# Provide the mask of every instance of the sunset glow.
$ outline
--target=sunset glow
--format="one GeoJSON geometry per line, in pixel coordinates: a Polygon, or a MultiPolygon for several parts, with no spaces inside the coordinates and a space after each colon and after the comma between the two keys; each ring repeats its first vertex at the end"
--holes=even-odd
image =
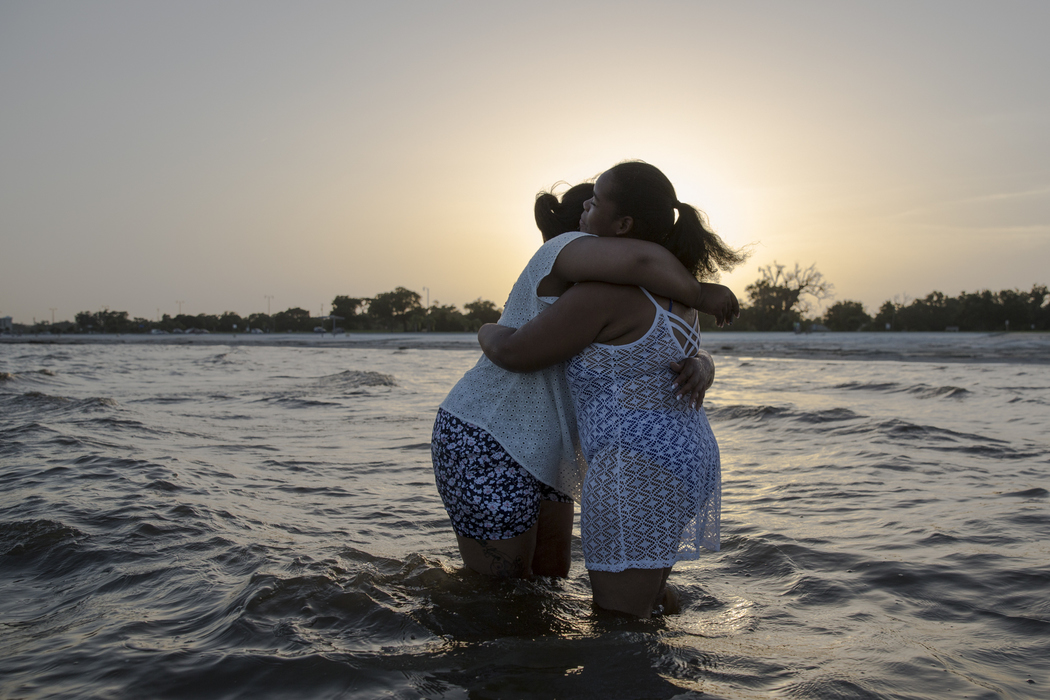
{"type": "Polygon", "coordinates": [[[830,3],[537,3],[513,5],[466,2],[148,4],[119,1],[82,4],[0,2],[0,232],[6,269],[0,281],[0,313],[22,322],[106,306],[146,317],[175,312],[178,299],[189,313],[255,312],[271,294],[275,307],[317,309],[338,294],[369,296],[401,285],[457,306],[481,296],[500,304],[540,239],[531,219],[534,194],[561,181],[578,182],[628,158],[641,158],[665,170],[684,200],[706,212],[713,227],[733,245],[755,244],[752,259],[725,279],[740,294],[770,262],[816,264],[843,299],[862,300],[870,312],[895,295],[1019,288],[1047,282],[1050,253],[1050,93],[1040,72],[1050,57],[1043,35],[1050,13],[1043,4],[925,3],[916,6],[830,3]]]}

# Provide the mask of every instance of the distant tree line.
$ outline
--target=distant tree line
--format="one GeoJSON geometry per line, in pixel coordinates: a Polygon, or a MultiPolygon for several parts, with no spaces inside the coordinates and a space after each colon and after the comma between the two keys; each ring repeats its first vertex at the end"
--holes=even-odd
{"type": "Polygon", "coordinates": [[[372,298],[356,298],[345,296],[336,296],[332,303],[331,314],[340,318],[336,322],[347,331],[413,331],[454,332],[477,331],[483,324],[498,321],[502,310],[491,301],[480,299],[465,304],[462,312],[453,305],[442,305],[437,300],[428,308],[422,306],[420,294],[399,286],[394,291],[381,293],[372,298]]]}
{"type": "Polygon", "coordinates": [[[872,321],[875,330],[889,329],[907,331],[925,331],[955,329],[962,331],[1025,330],[1050,330],[1050,292],[1046,285],[1034,285],[1030,291],[1010,290],[963,293],[956,297],[949,297],[938,291],[931,292],[923,299],[916,299],[907,304],[895,301],[885,301],[872,321]]]}
{"type": "MultiPolygon", "coordinates": [[[[803,269],[797,262],[792,270],[776,262],[759,270],[760,278],[745,288],[740,318],[723,330],[788,331],[828,330],[835,331],[958,331],[1050,330],[1050,292],[1046,285],[1034,285],[1029,292],[1016,290],[965,292],[951,298],[937,291],[909,302],[885,301],[873,317],[860,302],[849,300],[836,301],[821,315],[813,315],[813,304],[832,298],[833,287],[813,265],[803,269]]],[[[421,304],[420,294],[403,287],[368,298],[337,296],[332,300],[330,317],[312,317],[308,311],[295,307],[271,315],[258,313],[243,317],[235,313],[164,316],[158,321],[130,317],[125,311],[78,312],[74,322],[14,324],[16,332],[105,333],[191,332],[200,331],[229,333],[256,332],[365,331],[407,332],[420,331],[447,332],[471,332],[499,319],[501,311],[492,301],[478,299],[464,305],[463,310],[436,301],[427,309],[421,304]]]]}
{"type": "Polygon", "coordinates": [[[227,333],[261,332],[272,333],[324,331],[410,331],[465,332],[476,331],[485,323],[498,321],[501,311],[493,302],[481,299],[465,304],[462,311],[451,305],[443,305],[437,301],[427,309],[423,307],[419,293],[399,287],[392,291],[381,293],[371,298],[335,297],[332,303],[330,315],[322,317],[313,316],[305,309],[295,307],[272,314],[256,313],[244,316],[228,311],[222,314],[174,315],[164,314],[159,321],[130,316],[126,311],[83,311],[77,314],[74,322],[65,321],[53,324],[43,322],[33,325],[15,324],[15,330],[20,332],[109,333],[194,332],[227,333]]]}
{"type": "Polygon", "coordinates": [[[1027,292],[1016,290],[964,292],[957,297],[949,297],[937,291],[910,302],[885,301],[874,316],[869,315],[860,302],[848,300],[836,301],[820,316],[811,315],[813,303],[831,298],[833,287],[814,266],[802,268],[796,263],[793,270],[775,262],[760,270],[760,278],[746,288],[740,316],[728,330],[788,331],[793,330],[870,331],[957,331],[1050,330],[1050,292],[1046,285],[1035,285],[1027,292]]]}

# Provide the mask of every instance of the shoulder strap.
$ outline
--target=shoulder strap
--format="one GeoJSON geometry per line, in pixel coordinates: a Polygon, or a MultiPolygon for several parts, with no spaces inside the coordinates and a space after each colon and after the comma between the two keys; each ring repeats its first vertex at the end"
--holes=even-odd
{"type": "Polygon", "coordinates": [[[668,320],[671,330],[680,334],[684,337],[685,341],[681,343],[683,351],[690,356],[696,353],[700,349],[701,336],[699,330],[699,319],[698,314],[695,316],[692,324],[687,323],[684,319],[670,312],[666,312],[665,315],[668,320]]]}
{"type": "Polygon", "coordinates": [[[650,301],[654,304],[659,311],[663,311],[662,307],[657,303],[655,299],[648,290],[643,287],[639,287],[650,301]]]}

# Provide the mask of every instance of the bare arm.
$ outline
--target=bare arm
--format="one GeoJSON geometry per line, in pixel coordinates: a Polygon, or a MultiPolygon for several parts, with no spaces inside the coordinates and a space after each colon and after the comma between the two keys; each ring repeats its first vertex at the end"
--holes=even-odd
{"type": "MultiPolygon", "coordinates": [[[[552,305],[519,329],[495,324],[484,324],[478,332],[478,339],[484,354],[497,366],[512,372],[528,372],[540,370],[569,359],[597,340],[608,340],[604,335],[615,335],[624,330],[616,318],[622,314],[624,298],[612,296],[627,288],[597,283],[582,283],[569,289],[552,305]]],[[[701,349],[696,356],[670,363],[670,367],[677,375],[669,389],[680,398],[684,398],[695,408],[699,408],[714,377],[714,366],[711,356],[701,349]]]]}
{"type": "Polygon", "coordinates": [[[667,297],[714,317],[719,327],[739,315],[739,303],[731,290],[723,285],[698,282],[669,250],[655,243],[634,239],[587,236],[579,238],[567,244],[558,255],[549,278],[563,287],[583,281],[599,281],[643,287],[658,295],[667,297]]]}
{"type": "Polygon", "coordinates": [[[497,366],[513,372],[529,372],[539,370],[569,359],[581,351],[597,338],[608,322],[608,303],[604,302],[600,290],[601,285],[583,285],[573,286],[563,294],[557,302],[518,329],[492,324],[484,324],[477,335],[484,354],[497,366]]]}

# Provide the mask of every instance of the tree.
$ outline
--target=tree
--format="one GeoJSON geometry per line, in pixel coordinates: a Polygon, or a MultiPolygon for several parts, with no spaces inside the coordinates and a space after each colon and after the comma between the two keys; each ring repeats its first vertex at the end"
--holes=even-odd
{"type": "Polygon", "coordinates": [[[1028,294],[1028,301],[1031,321],[1030,325],[1032,329],[1050,330],[1050,289],[1045,285],[1033,285],[1032,289],[1028,294]]]}
{"type": "Polygon", "coordinates": [[[896,325],[896,317],[900,308],[900,304],[887,300],[882,305],[873,320],[872,325],[874,330],[897,330],[896,325]]]}
{"type": "Polygon", "coordinates": [[[831,296],[833,287],[813,265],[804,269],[796,262],[793,270],[785,271],[785,266],[775,262],[759,270],[761,278],[745,288],[751,303],[740,315],[744,324],[758,330],[790,330],[811,308],[811,302],[825,299],[831,296]]]}
{"type": "Polygon", "coordinates": [[[216,330],[223,332],[244,332],[246,329],[246,324],[244,319],[234,312],[226,311],[219,317],[216,330]]]}
{"type": "Polygon", "coordinates": [[[428,327],[432,330],[439,332],[461,332],[473,330],[473,323],[471,319],[463,315],[454,305],[440,306],[436,300],[434,304],[430,309],[427,318],[428,327]]]}
{"type": "Polygon", "coordinates": [[[191,329],[205,330],[209,332],[214,332],[218,329],[219,317],[214,315],[204,314],[199,314],[195,316],[185,314],[181,314],[176,316],[174,320],[184,329],[188,330],[191,329]]]}
{"type": "Polygon", "coordinates": [[[247,319],[247,327],[250,329],[259,329],[265,331],[273,331],[273,319],[270,315],[263,313],[252,313],[247,319]]]}
{"type": "Polygon", "coordinates": [[[81,332],[120,333],[132,332],[135,328],[134,322],[129,319],[127,311],[112,311],[106,309],[96,312],[85,311],[77,313],[75,317],[76,322],[81,332]]]}
{"type": "Polygon", "coordinates": [[[410,315],[422,311],[419,294],[403,287],[397,287],[394,291],[381,293],[371,300],[368,310],[368,315],[374,319],[380,326],[390,330],[397,324],[402,325],[402,330],[408,330],[408,319],[410,315]]]}
{"type": "Polygon", "coordinates": [[[870,315],[864,309],[862,303],[848,300],[836,302],[826,312],[823,318],[823,324],[833,331],[854,331],[861,330],[870,324],[872,320],[870,315]]]}
{"type": "Polygon", "coordinates": [[[349,330],[363,330],[368,328],[369,320],[366,315],[370,300],[366,298],[353,298],[343,295],[334,297],[331,307],[330,315],[341,317],[342,321],[337,323],[342,327],[349,330]]]}
{"type": "Polygon", "coordinates": [[[75,322],[81,333],[82,332],[87,332],[93,330],[96,322],[92,313],[87,311],[77,312],[75,316],[75,322]]]}
{"type": "Polygon", "coordinates": [[[464,305],[466,312],[466,317],[479,322],[478,327],[486,323],[494,323],[498,321],[501,315],[501,311],[493,302],[479,298],[464,305]]]}
{"type": "Polygon", "coordinates": [[[276,332],[307,332],[311,331],[313,327],[309,311],[296,307],[284,310],[273,315],[274,328],[276,332]]]}

